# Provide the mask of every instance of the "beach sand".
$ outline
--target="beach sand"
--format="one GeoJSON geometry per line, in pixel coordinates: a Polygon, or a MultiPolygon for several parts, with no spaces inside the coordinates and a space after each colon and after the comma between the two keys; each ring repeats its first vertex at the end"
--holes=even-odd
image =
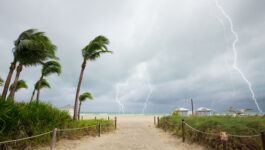
{"type": "MultiPolygon", "coordinates": [[[[171,135],[171,134],[160,129],[154,128],[154,115],[117,115],[117,130],[109,133],[103,134],[99,137],[94,137],[88,136],[84,137],[79,140],[73,140],[63,139],[56,143],[56,150],[86,150],[90,149],[97,150],[196,150],[204,150],[205,148],[196,144],[182,143],[182,139],[171,135]]],[[[108,114],[102,115],[91,115],[85,114],[82,119],[94,119],[94,117],[108,119],[108,114]]],[[[38,150],[49,150],[49,147],[43,147],[38,150]]],[[[114,119],[115,115],[109,115],[110,119],[114,119]]]]}

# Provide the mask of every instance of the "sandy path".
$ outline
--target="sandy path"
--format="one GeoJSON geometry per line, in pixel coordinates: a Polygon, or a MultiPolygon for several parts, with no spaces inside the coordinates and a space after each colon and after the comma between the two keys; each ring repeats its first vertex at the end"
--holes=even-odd
{"type": "MultiPolygon", "coordinates": [[[[153,116],[141,115],[118,115],[118,129],[112,133],[104,134],[100,137],[85,137],[79,140],[60,140],[56,145],[56,150],[87,150],[91,149],[96,150],[190,150],[194,149],[199,150],[204,150],[204,148],[195,144],[189,144],[185,143],[183,144],[180,138],[173,137],[172,135],[154,127],[153,122],[153,116]]],[[[87,116],[83,118],[94,118],[94,116],[87,116]]],[[[96,116],[101,119],[103,116],[96,116]]],[[[49,149],[48,147],[41,149],[49,149]]],[[[108,116],[104,116],[105,118],[108,116]]],[[[113,116],[110,117],[113,118],[113,116]]]]}

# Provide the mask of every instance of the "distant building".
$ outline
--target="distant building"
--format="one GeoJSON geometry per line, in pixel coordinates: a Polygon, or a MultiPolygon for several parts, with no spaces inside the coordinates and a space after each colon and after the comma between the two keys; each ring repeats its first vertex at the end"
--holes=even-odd
{"type": "Polygon", "coordinates": [[[213,111],[212,110],[205,107],[202,107],[198,108],[195,112],[196,115],[201,116],[208,116],[212,115],[213,111]]]}
{"type": "Polygon", "coordinates": [[[181,116],[188,116],[188,114],[189,110],[185,108],[178,108],[174,110],[173,113],[176,112],[181,116]]]}
{"type": "Polygon", "coordinates": [[[60,110],[67,111],[71,117],[72,115],[73,117],[74,111],[74,107],[69,104],[63,107],[59,108],[60,110]]]}

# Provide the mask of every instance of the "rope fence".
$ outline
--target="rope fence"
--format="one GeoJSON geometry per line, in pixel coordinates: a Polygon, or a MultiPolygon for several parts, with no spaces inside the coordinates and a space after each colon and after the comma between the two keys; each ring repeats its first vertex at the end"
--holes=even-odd
{"type": "Polygon", "coordinates": [[[37,135],[29,137],[22,138],[20,139],[12,140],[4,141],[0,142],[0,144],[10,143],[15,142],[26,140],[39,137],[45,135],[46,135],[52,132],[53,131],[50,131],[37,135]]]}
{"type": "MultiPolygon", "coordinates": [[[[179,123],[171,123],[166,120],[164,120],[163,124],[169,126],[174,126],[181,125],[182,133],[182,141],[185,142],[185,126],[186,126],[190,129],[196,132],[201,133],[206,135],[219,136],[220,136],[221,139],[223,143],[223,150],[226,150],[226,143],[228,139],[228,136],[232,137],[245,138],[252,138],[261,137],[262,145],[263,150],[265,150],[265,133],[263,132],[259,133],[261,134],[247,135],[239,135],[231,134],[227,133],[227,139],[223,140],[221,137],[220,133],[206,132],[199,130],[193,127],[189,124],[184,121],[184,118],[181,122],[181,124],[179,123]]],[[[161,122],[159,117],[157,117],[157,121],[155,116],[154,119],[154,124],[156,125],[156,120],[157,122],[157,126],[159,129],[160,125],[159,122],[161,122]]],[[[165,130],[166,132],[166,127],[165,130]]]]}
{"type": "MultiPolygon", "coordinates": [[[[56,134],[57,132],[70,131],[86,129],[93,127],[97,127],[98,125],[98,135],[100,138],[101,134],[102,125],[106,125],[110,123],[105,123],[99,122],[101,123],[93,125],[77,128],[69,128],[59,129],[55,128],[51,131],[50,131],[40,134],[28,137],[12,140],[2,141],[0,141],[0,145],[10,143],[21,141],[37,138],[45,135],[53,133],[52,134],[52,135],[51,150],[53,150],[55,148],[56,138],[56,134]]],[[[117,127],[117,117],[115,117],[114,120],[115,130],[117,127]]],[[[109,118],[108,116],[108,120],[110,120],[109,118]]]]}

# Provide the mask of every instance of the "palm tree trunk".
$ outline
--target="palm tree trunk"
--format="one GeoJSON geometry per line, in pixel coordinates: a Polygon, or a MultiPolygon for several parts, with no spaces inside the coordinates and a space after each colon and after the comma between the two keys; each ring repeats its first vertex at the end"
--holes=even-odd
{"type": "Polygon", "coordinates": [[[77,112],[78,100],[80,89],[83,76],[86,65],[86,60],[84,59],[83,63],[82,63],[80,75],[78,84],[76,94],[75,100],[74,113],[73,119],[76,120],[78,119],[77,112]]]}
{"type": "Polygon", "coordinates": [[[40,90],[42,79],[43,81],[43,75],[42,75],[39,81],[37,92],[37,103],[39,100],[40,90]]]}
{"type": "Polygon", "coordinates": [[[81,104],[81,100],[79,104],[78,116],[78,120],[80,120],[80,114],[81,104]]]}
{"type": "Polygon", "coordinates": [[[35,94],[35,90],[36,92],[35,88],[34,88],[30,102],[31,104],[33,101],[34,96],[35,94]]]}
{"type": "Polygon", "coordinates": [[[16,67],[16,61],[14,60],[11,64],[7,78],[5,82],[4,88],[2,94],[2,99],[5,100],[6,98],[6,97],[11,80],[12,76],[12,75],[16,67]]]}
{"type": "Polygon", "coordinates": [[[23,68],[23,64],[21,62],[17,68],[17,71],[16,76],[14,81],[14,85],[12,90],[10,94],[12,99],[13,99],[13,103],[14,101],[15,92],[17,84],[17,83],[19,79],[20,74],[23,68]]]}

